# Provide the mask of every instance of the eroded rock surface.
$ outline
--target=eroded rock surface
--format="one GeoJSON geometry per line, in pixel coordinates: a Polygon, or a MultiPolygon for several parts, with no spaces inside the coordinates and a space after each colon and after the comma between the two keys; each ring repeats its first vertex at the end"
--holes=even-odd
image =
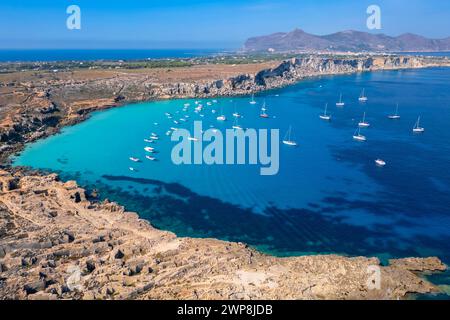
{"type": "Polygon", "coordinates": [[[404,297],[408,293],[432,293],[438,289],[411,271],[442,271],[445,267],[438,258],[392,260],[391,266],[381,267],[378,259],[361,257],[349,258],[333,255],[278,258],[262,254],[240,243],[233,243],[210,239],[177,238],[173,233],[157,230],[147,222],[139,219],[137,214],[125,212],[121,206],[111,202],[93,203],[86,200],[85,191],[74,182],[60,182],[56,175],[43,176],[28,173],[0,171],[0,181],[15,181],[15,188],[3,188],[0,193],[0,299],[62,299],[66,298],[85,299],[395,299],[404,297]],[[373,266],[379,267],[381,275],[381,289],[369,289],[373,266]]]}

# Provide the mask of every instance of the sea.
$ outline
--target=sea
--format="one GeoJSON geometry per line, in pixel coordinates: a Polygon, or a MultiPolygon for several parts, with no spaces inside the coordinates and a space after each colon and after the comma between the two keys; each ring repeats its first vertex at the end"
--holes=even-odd
{"type": "Polygon", "coordinates": [[[38,62],[61,61],[84,61],[107,60],[135,60],[177,58],[189,58],[207,56],[228,52],[224,49],[137,49],[100,49],[96,50],[72,49],[31,49],[27,50],[13,49],[2,49],[0,52],[0,62],[38,62]]]}
{"type": "MultiPolygon", "coordinates": [[[[13,158],[14,166],[24,166],[59,173],[64,180],[75,179],[85,188],[99,191],[101,198],[116,201],[148,220],[157,228],[173,231],[180,236],[216,238],[244,242],[266,253],[282,256],[334,253],[350,256],[376,256],[385,264],[392,258],[437,256],[450,265],[450,68],[431,68],[394,71],[383,71],[311,78],[285,88],[267,91],[254,96],[256,104],[250,104],[251,97],[219,97],[197,101],[189,99],[139,103],[94,113],[90,119],[74,126],[64,128],[61,133],[28,145],[22,153],[13,158]],[[214,128],[221,132],[232,127],[234,112],[240,113],[239,123],[243,128],[279,129],[281,140],[291,126],[291,139],[297,142],[297,148],[280,143],[278,175],[266,176],[260,175],[260,166],[248,164],[236,165],[176,165],[170,156],[176,143],[166,133],[173,127],[193,131],[193,121],[201,121],[204,129],[214,128]],[[360,131],[368,139],[364,142],[354,141],[353,136],[364,114],[370,126],[360,131]],[[154,148],[156,161],[146,160],[146,145],[154,148]],[[330,122],[319,119],[327,103],[330,122]],[[262,104],[267,106],[268,119],[260,118],[262,104]],[[423,133],[412,133],[419,117],[423,133]],[[365,103],[357,101],[363,89],[369,100],[365,103]],[[387,164],[383,168],[376,165],[375,159],[383,159],[387,164]],[[341,93],[345,107],[335,106],[341,93]],[[401,119],[393,120],[387,117],[397,111],[401,119]],[[218,114],[225,114],[227,121],[217,121],[218,114]],[[201,112],[194,111],[199,104],[204,105],[201,112]],[[130,157],[140,158],[140,162],[131,162],[130,157]],[[160,137],[152,143],[147,142],[154,136],[160,137]]],[[[444,272],[432,278],[448,292],[450,275],[444,272]]],[[[192,146],[200,142],[190,141],[192,146]]]]}

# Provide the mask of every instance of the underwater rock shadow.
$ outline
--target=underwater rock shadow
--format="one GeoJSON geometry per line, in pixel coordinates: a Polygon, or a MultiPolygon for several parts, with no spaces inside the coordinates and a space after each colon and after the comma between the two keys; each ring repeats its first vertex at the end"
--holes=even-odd
{"type": "MultiPolygon", "coordinates": [[[[158,188],[157,194],[143,195],[104,185],[99,188],[103,197],[107,197],[123,204],[129,210],[138,212],[142,218],[150,221],[155,227],[175,232],[178,236],[199,237],[211,237],[230,241],[243,242],[259,248],[266,252],[281,255],[303,252],[314,253],[338,253],[352,255],[374,255],[388,251],[392,256],[416,256],[421,254],[416,249],[415,239],[402,239],[402,245],[398,245],[399,239],[391,226],[387,225],[377,228],[351,225],[345,222],[343,217],[323,214],[324,209],[319,206],[311,206],[307,209],[282,209],[274,206],[266,207],[263,214],[256,213],[250,208],[244,208],[212,197],[200,195],[177,183],[166,183],[158,180],[123,176],[104,175],[103,178],[110,181],[125,181],[158,188]]],[[[427,244],[436,244],[434,239],[427,239],[427,244]]],[[[362,205],[358,202],[350,205],[362,205]]]]}

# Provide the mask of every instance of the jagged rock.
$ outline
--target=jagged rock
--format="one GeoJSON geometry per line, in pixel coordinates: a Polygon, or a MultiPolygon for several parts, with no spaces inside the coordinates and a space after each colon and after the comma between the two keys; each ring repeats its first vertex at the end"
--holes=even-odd
{"type": "Polygon", "coordinates": [[[401,268],[407,270],[419,272],[430,271],[443,271],[447,270],[447,266],[440,261],[437,257],[431,257],[427,258],[415,258],[393,259],[389,259],[389,265],[401,268]]]}
{"type": "Polygon", "coordinates": [[[126,255],[122,252],[123,251],[119,249],[114,256],[116,260],[117,259],[123,259],[125,256],[126,255]]]}
{"type": "Polygon", "coordinates": [[[24,289],[28,295],[34,294],[45,289],[45,282],[41,280],[26,284],[24,287],[24,289]]]}
{"type": "Polygon", "coordinates": [[[86,268],[89,273],[93,272],[96,269],[95,262],[91,260],[88,260],[86,263],[86,268]]]}

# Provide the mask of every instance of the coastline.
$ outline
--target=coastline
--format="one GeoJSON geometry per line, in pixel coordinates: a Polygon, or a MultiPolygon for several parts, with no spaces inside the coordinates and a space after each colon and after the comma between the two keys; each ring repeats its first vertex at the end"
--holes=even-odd
{"type": "MultiPolygon", "coordinates": [[[[113,253],[116,257],[121,250],[130,252],[127,257],[144,259],[144,266],[162,252],[176,251],[175,258],[184,254],[171,241],[185,243],[188,252],[195,246],[201,251],[210,254],[209,258],[220,259],[219,254],[208,249],[209,245],[217,246],[218,252],[232,246],[233,258],[240,262],[231,264],[231,270],[218,269],[216,273],[199,276],[205,285],[178,297],[173,290],[179,285],[172,285],[172,281],[188,281],[190,289],[194,276],[187,271],[180,279],[173,277],[166,283],[160,283],[155,293],[148,279],[153,279],[152,271],[142,276],[148,290],[131,294],[137,298],[178,298],[223,299],[225,292],[229,294],[228,298],[309,299],[372,299],[376,298],[387,299],[404,298],[408,292],[426,293],[438,289],[410,272],[445,270],[439,259],[408,259],[392,260],[390,266],[381,268],[389,280],[382,290],[372,292],[364,287],[368,265],[381,265],[377,258],[347,258],[335,256],[311,256],[292,258],[276,258],[264,255],[243,245],[208,239],[177,238],[172,234],[147,227],[139,235],[133,234],[130,241],[147,239],[149,235],[154,242],[143,247],[163,246],[165,236],[171,239],[168,250],[154,251],[144,256],[136,254],[129,247],[113,244],[106,254],[109,268],[96,277],[111,277],[123,271],[119,266],[121,262],[110,257],[113,253]],[[337,279],[342,275],[358,278],[346,284],[337,279]],[[296,269],[305,268],[304,264],[317,267],[318,273],[308,269],[305,274],[296,269]],[[347,266],[338,271],[334,265],[337,261],[347,266]],[[304,283],[294,290],[291,282],[304,283]],[[225,280],[229,277],[236,280],[231,285],[225,280]],[[241,289],[243,296],[236,295],[241,289]],[[222,292],[213,294],[214,289],[222,292]],[[320,285],[311,285],[317,281],[320,285]],[[402,285],[408,289],[401,290],[402,285]],[[232,287],[229,292],[227,285],[232,287]]],[[[365,59],[328,59],[312,57],[285,61],[272,68],[261,70],[254,74],[242,74],[227,79],[188,83],[160,84],[154,89],[153,94],[139,95],[142,91],[136,86],[133,92],[123,87],[116,95],[109,98],[101,97],[75,106],[75,113],[69,112],[57,122],[56,126],[37,131],[32,125],[22,132],[22,141],[13,141],[11,149],[2,150],[2,166],[8,170],[0,174],[3,188],[0,199],[11,217],[32,217],[31,221],[57,222],[54,228],[60,233],[71,226],[66,223],[71,220],[63,211],[64,207],[71,207],[83,218],[94,216],[99,219],[97,225],[90,225],[81,230],[68,230],[73,234],[84,233],[88,235],[104,228],[111,222],[96,216],[96,211],[108,211],[109,205],[114,206],[113,218],[135,227],[146,223],[133,214],[127,214],[116,204],[89,202],[84,191],[73,182],[60,183],[54,175],[45,176],[22,172],[4,165],[4,160],[12,154],[19,151],[27,143],[55,133],[62,127],[83,121],[89,117],[90,112],[140,101],[177,98],[199,98],[241,95],[278,88],[315,76],[382,70],[392,70],[443,66],[432,62],[428,63],[427,59],[406,57],[400,58],[384,57],[377,61],[373,57],[365,59]],[[57,199],[56,217],[38,216],[45,212],[36,208],[36,197],[43,197],[47,203],[57,199]],[[22,208],[14,204],[18,199],[32,208],[22,208]],[[33,214],[33,208],[38,212],[33,214]]],[[[116,293],[123,297],[129,297],[130,291],[124,283],[130,279],[121,277],[117,282],[123,284],[115,288],[106,288],[106,283],[82,298],[113,298],[116,293]]],[[[36,294],[41,294],[40,298],[78,297],[75,292],[50,291],[44,288],[45,296],[38,292],[25,295],[20,298],[31,298],[36,294]]],[[[54,254],[56,249],[71,247],[70,235],[68,241],[37,250],[44,250],[36,256],[54,254]]],[[[37,266],[31,262],[24,265],[32,270],[25,282],[17,280],[13,287],[18,289],[36,276],[37,266]]],[[[193,257],[199,258],[191,252],[185,267],[195,273],[198,263],[193,257]]],[[[88,259],[96,259],[92,253],[87,256],[77,257],[78,264],[89,270],[88,259]]],[[[61,275],[68,262],[62,256],[61,268],[56,267],[55,273],[61,275]]],[[[51,115],[59,111],[52,112],[48,105],[37,103],[41,111],[43,107],[46,115],[51,115]]],[[[38,234],[49,234],[50,230],[43,224],[36,223],[43,229],[38,234]]],[[[114,78],[106,80],[105,84],[117,86],[114,78]]],[[[57,109],[63,107],[52,99],[48,99],[57,109]]],[[[12,291],[0,292],[0,296],[10,297],[12,291]]],[[[450,66],[449,59],[440,59],[444,66],[450,66]]],[[[122,232],[130,232],[129,228],[123,229],[116,227],[122,232]]],[[[30,254],[21,248],[14,251],[30,254]]],[[[18,137],[13,132],[6,136],[18,137]]],[[[132,84],[143,79],[138,77],[132,84]]],[[[92,247],[83,241],[83,246],[92,247]]],[[[16,242],[21,243],[21,239],[17,237],[16,242]]],[[[208,264],[215,265],[211,259],[208,264]]]]}

